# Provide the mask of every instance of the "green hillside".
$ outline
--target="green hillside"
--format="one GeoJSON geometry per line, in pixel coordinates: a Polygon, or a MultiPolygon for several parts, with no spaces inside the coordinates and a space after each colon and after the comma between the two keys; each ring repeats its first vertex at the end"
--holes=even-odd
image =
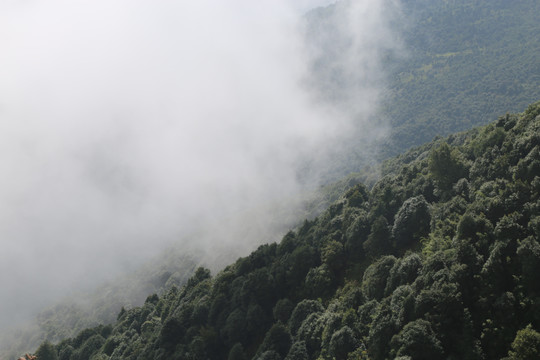
{"type": "Polygon", "coordinates": [[[36,348],[44,341],[58,342],[66,338],[75,336],[86,328],[115,322],[119,310],[123,307],[129,308],[142,305],[149,293],[163,294],[173,286],[182,286],[195,271],[197,264],[192,256],[186,256],[182,250],[170,248],[164,253],[156,257],[129,274],[116,278],[89,291],[80,291],[45,309],[36,316],[35,322],[28,324],[23,324],[19,328],[9,329],[0,334],[0,359],[7,359],[18,358],[20,354],[36,348]]]}
{"type": "Polygon", "coordinates": [[[504,116],[489,125],[432,142],[386,162],[382,168],[383,176],[371,189],[358,185],[347,191],[320,216],[286,235],[279,244],[265,244],[212,277],[208,270],[200,267],[183,288],[173,288],[162,296],[150,295],[143,306],[121,311],[115,324],[90,328],[56,345],[44,342],[37,351],[40,360],[99,359],[392,359],[537,359],[540,353],[540,284],[537,280],[540,264],[540,102],[530,106],[523,114],[504,116]]]}
{"type": "MultiPolygon", "coordinates": [[[[540,98],[540,19],[540,2],[533,0],[514,1],[502,0],[402,0],[400,17],[392,21],[403,49],[399,54],[391,53],[385,58],[386,84],[380,116],[391,125],[391,134],[381,147],[379,157],[384,159],[432,140],[437,135],[443,136],[487,123],[501,114],[521,111],[526,106],[540,98]]],[[[340,17],[341,12],[334,10],[341,2],[324,8],[316,9],[308,14],[308,37],[322,48],[324,56],[317,60],[315,71],[324,71],[329,53],[331,59],[340,54],[339,48],[348,42],[340,31],[335,31],[343,21],[340,17]]],[[[342,81],[334,77],[333,86],[329,86],[328,74],[322,74],[321,81],[325,87],[328,98],[341,91],[342,81]]],[[[341,167],[354,172],[364,164],[354,157],[355,148],[351,149],[341,167]]]]}
{"type": "Polygon", "coordinates": [[[387,145],[390,153],[400,152],[409,147],[430,141],[433,137],[467,129],[480,124],[485,124],[501,114],[519,111],[540,97],[540,64],[538,57],[540,50],[540,2],[532,0],[516,1],[494,0],[475,1],[469,0],[441,1],[411,0],[404,2],[403,8],[406,18],[412,22],[405,30],[403,35],[407,57],[396,65],[389,78],[390,92],[384,113],[390,120],[395,130],[387,145]]]}

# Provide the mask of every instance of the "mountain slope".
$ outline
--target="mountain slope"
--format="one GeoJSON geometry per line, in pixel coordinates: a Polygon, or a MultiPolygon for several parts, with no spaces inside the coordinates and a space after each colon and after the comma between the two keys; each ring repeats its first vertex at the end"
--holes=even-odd
{"type": "Polygon", "coordinates": [[[35,323],[29,324],[20,324],[18,328],[13,329],[0,333],[0,359],[18,358],[17,354],[24,353],[39,346],[43,341],[58,342],[66,338],[75,336],[83,329],[101,324],[109,324],[115,322],[119,310],[123,307],[129,308],[142,305],[149,293],[164,293],[174,286],[184,285],[197,267],[195,259],[179,249],[170,248],[167,252],[158,256],[129,274],[116,278],[91,290],[77,292],[40,312],[36,317],[35,323]]]}
{"type": "MultiPolygon", "coordinates": [[[[474,125],[482,124],[508,111],[518,111],[535,99],[540,98],[539,73],[537,55],[540,49],[540,24],[538,17],[540,3],[532,0],[516,1],[473,1],[469,0],[447,1],[407,0],[403,2],[403,19],[409,24],[403,28],[402,39],[407,53],[405,57],[389,58],[387,64],[389,89],[383,108],[384,117],[391,119],[394,131],[382,148],[384,158],[431,139],[436,135],[467,129],[474,125]]],[[[38,338],[56,341],[63,336],[72,333],[64,328],[62,324],[82,319],[74,329],[79,329],[101,321],[111,322],[110,311],[116,311],[120,302],[116,303],[108,311],[107,321],[97,313],[97,318],[80,309],[73,313],[67,305],[44,313],[40,316],[42,333],[38,338]]],[[[384,175],[401,171],[401,167],[434,145],[432,144],[410,152],[386,163],[382,171],[384,175]]],[[[309,207],[315,214],[328,207],[328,199],[333,199],[343,186],[339,186],[311,201],[309,207]]],[[[342,173],[359,170],[358,157],[352,151],[339,167],[345,171],[332,175],[331,179],[340,178],[342,173]]],[[[312,20],[327,17],[330,9],[320,9],[310,15],[312,20]]],[[[365,265],[357,264],[347,268],[349,273],[360,272],[365,265]]],[[[143,302],[125,297],[121,302],[139,304],[143,302]]],[[[435,185],[428,181],[419,186],[428,186],[427,193],[435,185]]],[[[391,226],[394,220],[389,214],[386,221],[391,226]]],[[[424,195],[430,205],[435,200],[424,195]]],[[[332,22],[326,23],[322,21],[323,26],[333,26],[332,22]]],[[[447,239],[451,235],[439,230],[447,239]]],[[[352,184],[359,181],[348,181],[344,184],[352,184]]],[[[374,223],[374,219],[370,219],[369,224],[374,223]]],[[[403,200],[393,200],[398,203],[403,200]]]]}
{"type": "MultiPolygon", "coordinates": [[[[379,159],[385,159],[432,140],[437,135],[443,136],[487,123],[501,114],[520,111],[532,102],[540,98],[540,63],[537,59],[540,52],[540,3],[534,0],[514,1],[494,0],[461,0],[451,1],[403,0],[401,4],[402,12],[399,17],[393,20],[397,41],[402,42],[402,52],[387,54],[383,68],[386,73],[385,89],[379,117],[389,122],[391,130],[388,138],[380,148],[379,159]]],[[[340,3],[314,10],[307,15],[308,29],[308,38],[321,53],[314,66],[315,72],[320,72],[321,86],[329,98],[335,93],[343,92],[345,84],[332,73],[332,67],[327,62],[340,54],[339,47],[348,41],[340,32],[335,30],[340,28],[342,12],[336,10],[340,3]]],[[[349,171],[355,171],[363,165],[354,156],[354,144],[348,158],[343,161],[342,167],[349,171]]]]}
{"type": "Polygon", "coordinates": [[[247,257],[240,259],[213,277],[201,267],[182,289],[174,288],[162,296],[150,295],[142,307],[121,311],[115,324],[88,329],[56,345],[44,342],[37,351],[40,360],[57,359],[341,359],[499,359],[508,355],[515,360],[540,350],[540,289],[537,277],[540,264],[540,102],[530,106],[523,114],[503,116],[490,125],[434,141],[385,163],[382,178],[370,190],[360,184],[348,191],[322,215],[286,235],[280,243],[264,245],[247,257]]]}
{"type": "Polygon", "coordinates": [[[484,124],[502,113],[519,111],[540,97],[540,64],[536,59],[540,50],[540,24],[539,20],[540,4],[536,1],[435,1],[413,0],[404,2],[403,8],[406,17],[414,21],[403,34],[407,58],[396,66],[390,77],[390,95],[385,107],[385,112],[395,129],[390,144],[397,153],[411,146],[420,144],[430,140],[436,135],[443,135],[467,129],[475,125],[484,124]]]}

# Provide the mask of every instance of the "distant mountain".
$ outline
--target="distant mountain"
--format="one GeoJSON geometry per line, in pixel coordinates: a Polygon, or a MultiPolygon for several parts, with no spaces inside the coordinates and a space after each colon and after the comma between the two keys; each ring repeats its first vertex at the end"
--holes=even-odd
{"type": "Polygon", "coordinates": [[[371,189],[361,184],[349,189],[319,217],[286,235],[279,244],[263,245],[247,257],[241,258],[213,277],[207,269],[199,268],[184,287],[172,289],[162,296],[150,295],[143,306],[121,311],[115,324],[90,328],[56,345],[44,342],[37,351],[40,360],[59,359],[346,359],[501,359],[534,359],[540,354],[540,287],[537,278],[540,267],[540,107],[540,101],[521,114],[507,115],[488,125],[431,142],[386,162],[381,169],[383,176],[371,189]]]}
{"type": "MultiPolygon", "coordinates": [[[[384,159],[431,140],[438,135],[443,136],[487,123],[501,114],[519,111],[540,97],[540,20],[540,2],[533,0],[514,1],[500,0],[402,0],[402,16],[393,22],[403,49],[399,55],[391,53],[386,57],[384,69],[387,73],[386,90],[380,116],[391,124],[391,134],[381,147],[379,158],[384,159]]],[[[340,56],[337,48],[347,41],[340,38],[340,31],[333,31],[343,21],[335,7],[340,6],[339,2],[325,8],[316,9],[307,15],[309,26],[308,35],[323,48],[323,52],[340,56]]],[[[364,164],[349,155],[341,166],[347,171],[355,171],[364,164]]],[[[336,81],[333,88],[326,89],[329,94],[339,92],[340,82],[336,81]]],[[[320,63],[314,70],[325,68],[320,63]]]]}
{"type": "Polygon", "coordinates": [[[429,141],[435,136],[468,129],[475,125],[485,124],[501,114],[518,111],[540,97],[540,63],[538,59],[540,52],[540,5],[538,1],[474,0],[438,1],[412,0],[404,2],[403,9],[406,17],[410,22],[403,35],[408,58],[397,63],[389,78],[390,92],[383,112],[393,124],[394,132],[388,143],[390,154],[429,141]]]}

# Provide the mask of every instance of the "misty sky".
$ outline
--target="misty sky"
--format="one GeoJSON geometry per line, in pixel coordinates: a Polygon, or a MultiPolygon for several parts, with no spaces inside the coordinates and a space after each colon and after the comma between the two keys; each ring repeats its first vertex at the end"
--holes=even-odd
{"type": "Polygon", "coordinates": [[[298,166],[310,159],[323,159],[328,149],[335,148],[351,129],[365,126],[365,138],[384,133],[382,124],[368,124],[381,90],[377,81],[383,78],[378,61],[380,52],[394,45],[385,15],[395,1],[357,1],[344,9],[343,29],[351,38],[348,49],[327,62],[332,68],[328,73],[339,71],[350,79],[339,103],[323,100],[312,72],[314,60],[322,55],[306,44],[302,13],[313,6],[326,5],[330,1],[246,0],[149,1],[139,0],[14,0],[0,2],[0,305],[0,325],[23,318],[51,300],[75,288],[107,278],[129,264],[173,242],[190,241],[209,250],[234,246],[247,252],[260,241],[255,234],[267,231],[279,221],[279,215],[265,212],[270,204],[287,200],[304,190],[298,179],[298,166]],[[245,227],[247,213],[256,227],[247,238],[235,230],[240,223],[245,227]]]}

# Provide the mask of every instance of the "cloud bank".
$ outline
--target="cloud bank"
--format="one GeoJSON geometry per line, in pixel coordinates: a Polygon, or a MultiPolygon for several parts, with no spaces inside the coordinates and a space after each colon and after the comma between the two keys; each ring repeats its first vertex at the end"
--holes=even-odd
{"type": "Polygon", "coordinates": [[[355,129],[363,128],[366,139],[380,133],[381,126],[368,124],[379,95],[380,54],[393,45],[384,12],[393,4],[383,1],[361,1],[349,4],[348,34],[354,41],[344,46],[352,51],[332,54],[332,69],[348,80],[346,92],[327,102],[322,94],[323,82],[313,72],[324,68],[317,45],[306,45],[302,11],[314,3],[279,0],[186,1],[106,0],[25,0],[0,3],[0,281],[1,325],[12,323],[75,287],[92,284],[172,243],[215,251],[227,249],[247,253],[282,221],[283,214],[271,213],[272,204],[288,201],[304,189],[305,184],[317,183],[317,177],[298,182],[301,165],[321,159],[355,129]]]}

